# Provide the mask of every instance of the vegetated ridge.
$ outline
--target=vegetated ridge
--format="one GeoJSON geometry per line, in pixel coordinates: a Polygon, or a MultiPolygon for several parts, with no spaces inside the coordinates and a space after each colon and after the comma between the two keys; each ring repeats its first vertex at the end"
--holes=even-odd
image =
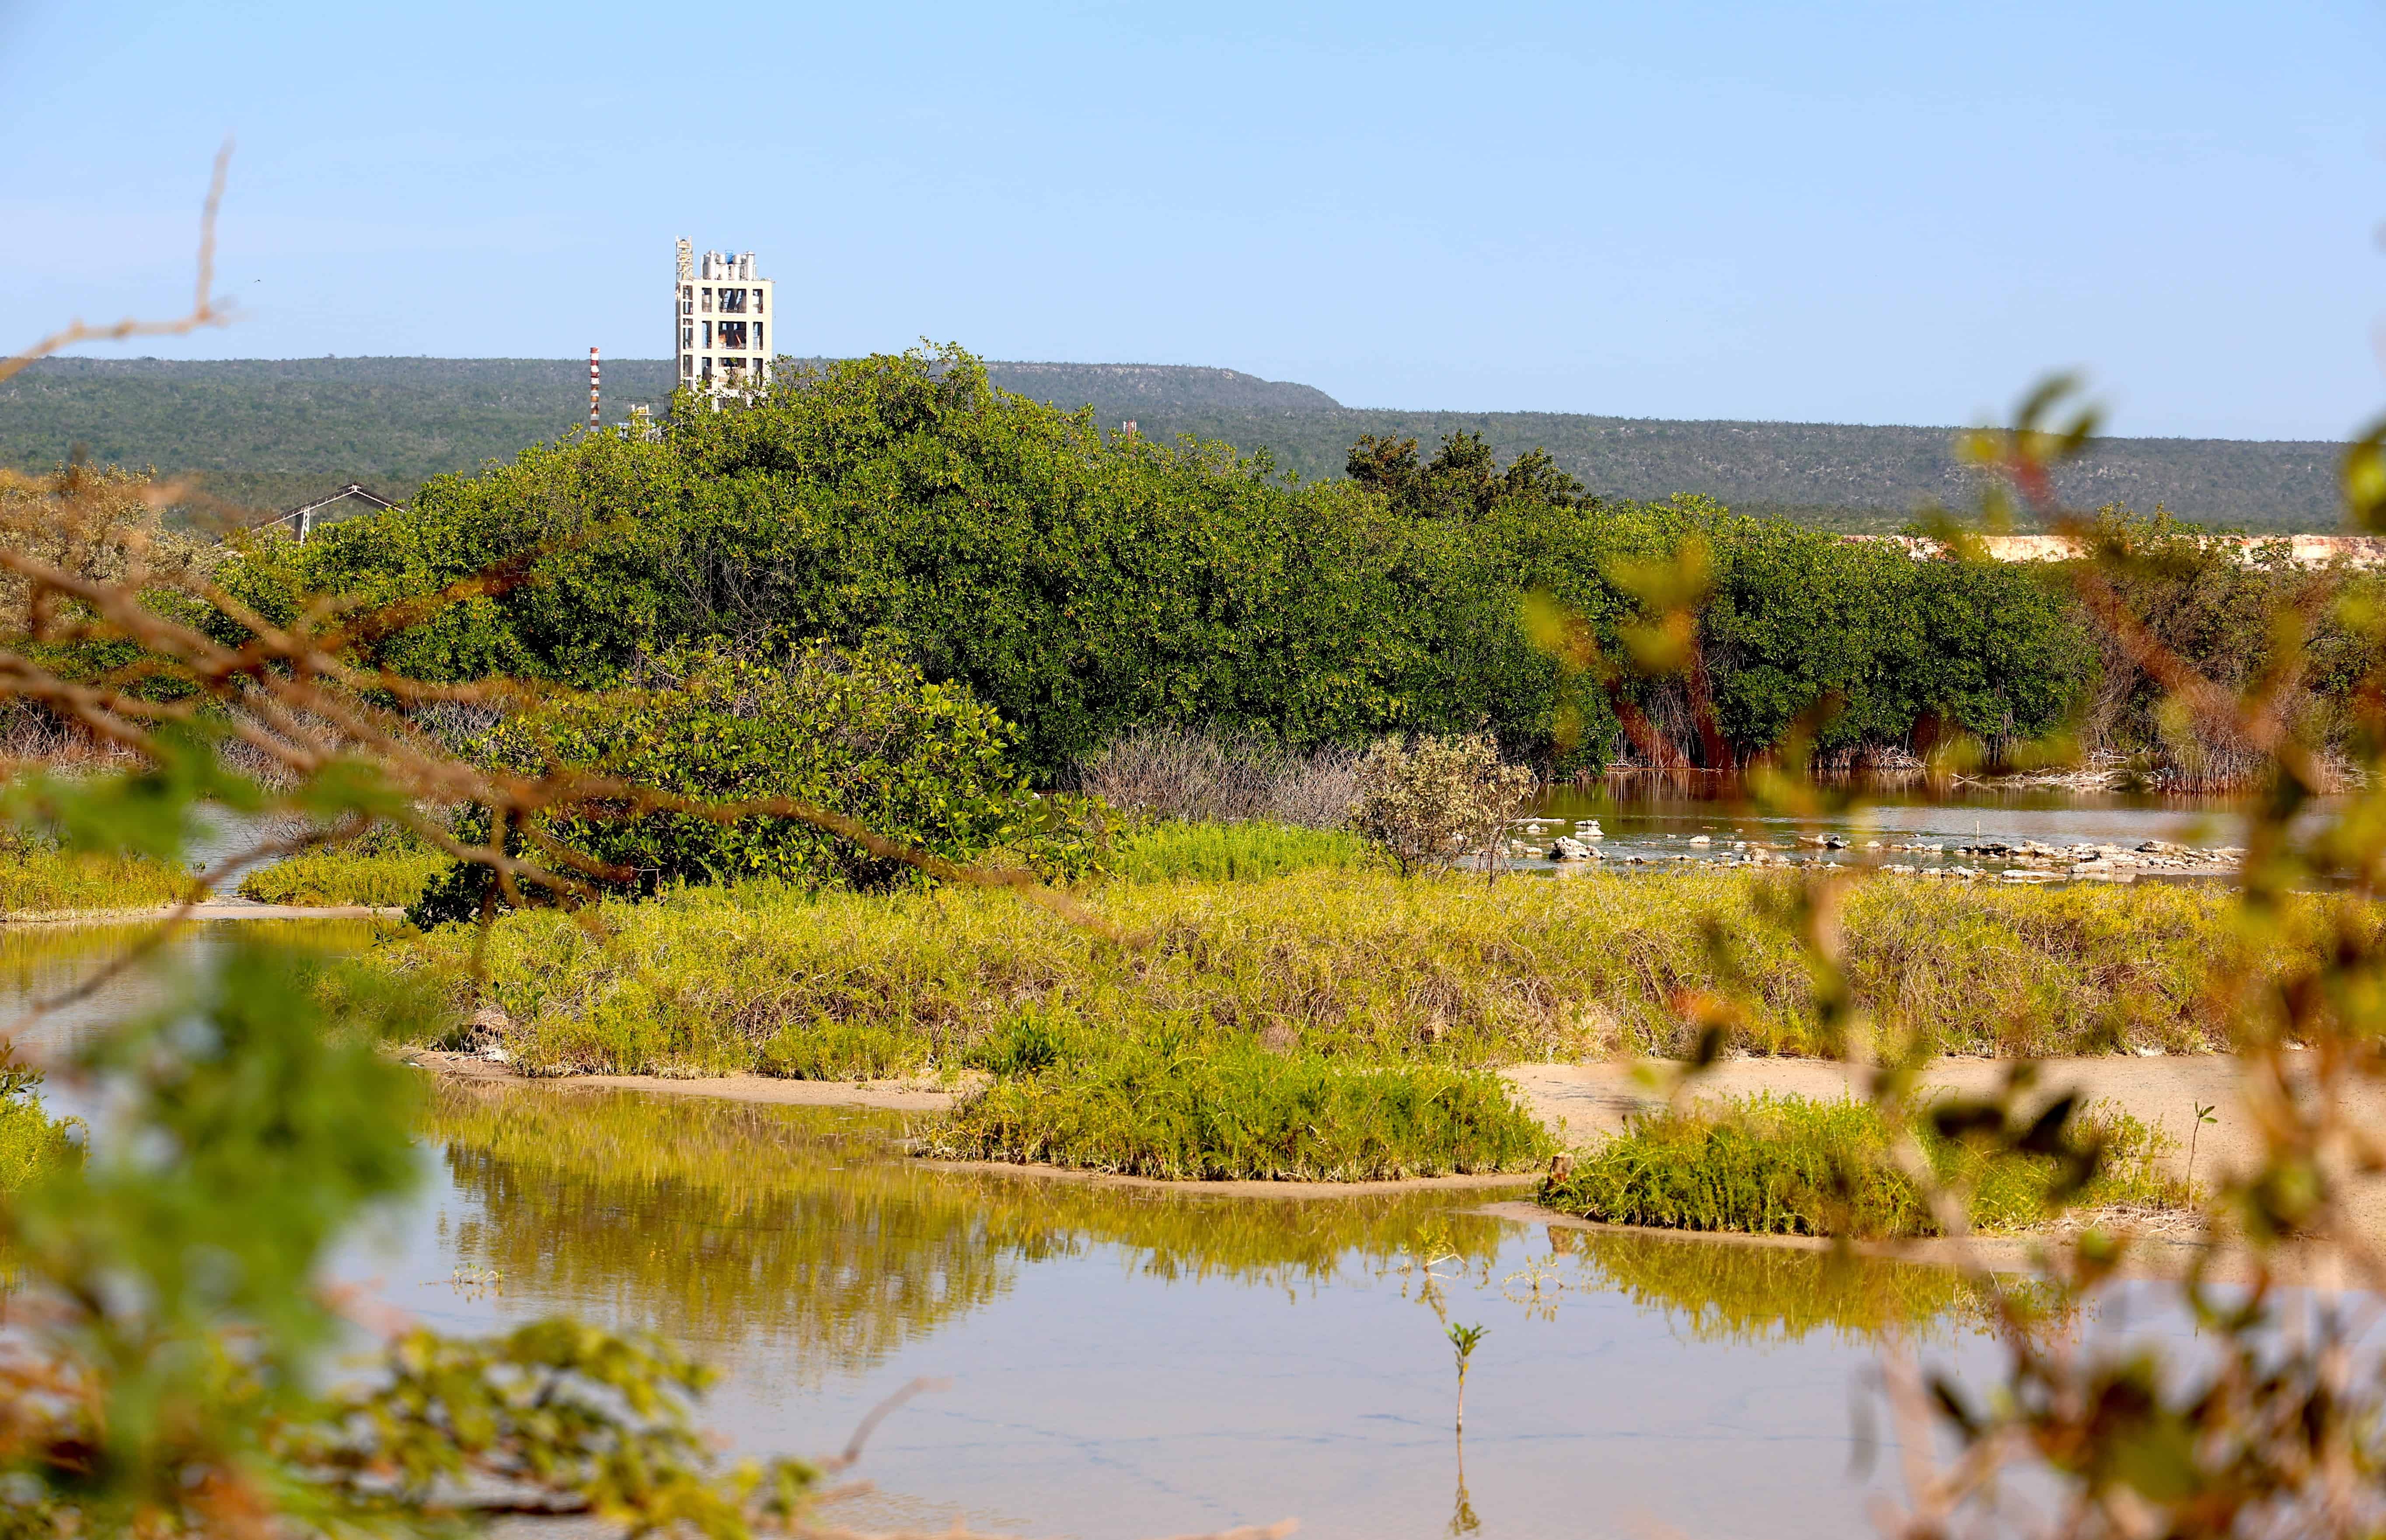
{"type": "MultiPolygon", "coordinates": [[[[324,358],[191,361],[75,358],[45,359],[0,386],[0,464],[45,470],[81,444],[92,458],[193,476],[211,495],[252,507],[283,507],[354,479],[400,499],[439,472],[470,471],[585,421],[585,359],[324,358]]],[[[1594,492],[1630,499],[1702,493],[1740,510],[1844,529],[1896,529],[1926,503],[1967,504],[1971,474],[1954,463],[1951,428],[1774,422],[1679,421],[1569,414],[1350,408],[1311,386],[1193,366],[995,362],[986,366],[994,384],[1069,409],[1088,405],[1106,432],[1133,420],[1142,435],[1169,441],[1183,433],[1271,454],[1280,468],[1310,480],[1341,475],[1349,445],[1363,434],[1416,437],[1428,452],[1448,433],[1478,432],[1503,461],[1538,446],[1594,492]]],[[[2065,500],[2084,507],[2115,501],[2209,525],[2271,531],[2332,531],[2338,526],[2337,445],[2322,442],[2109,437],[2063,477],[2065,500]]],[[[668,359],[605,359],[606,419],[619,421],[632,403],[664,408],[672,381],[668,359]]]]}

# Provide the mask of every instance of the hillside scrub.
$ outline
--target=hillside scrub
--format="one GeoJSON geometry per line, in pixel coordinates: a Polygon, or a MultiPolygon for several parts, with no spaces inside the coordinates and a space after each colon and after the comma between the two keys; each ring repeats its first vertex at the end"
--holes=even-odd
{"type": "MultiPolygon", "coordinates": [[[[316,594],[369,605],[431,595],[509,559],[527,559],[531,580],[442,607],[420,623],[359,645],[360,661],[434,681],[515,677],[609,687],[646,657],[721,637],[738,646],[772,632],[849,647],[882,643],[937,682],[958,682],[1021,731],[1023,764],[1049,780],[1136,727],[1253,730],[1296,748],[1491,727],[1507,753],[1559,774],[1597,768],[1621,752],[1623,735],[1607,694],[1589,677],[1564,673],[1525,632],[1520,602],[1538,590],[1583,617],[1613,654],[1641,609],[1610,573],[1701,539],[1714,556],[1701,641],[1727,752],[1741,758],[1773,747],[1790,723],[1828,700],[1817,744],[1827,754],[1904,743],[1921,721],[2002,743],[2052,730],[2079,688],[2091,657],[2062,596],[2016,568],[1910,559],[1901,549],[1732,515],[1701,498],[1650,505],[1578,497],[1552,472],[1486,474],[1483,495],[1411,499],[1382,484],[1288,482],[1269,460],[1214,444],[1104,437],[1088,412],[1070,414],[996,388],[975,358],[948,350],[785,369],[751,409],[679,411],[652,434],[573,436],[475,475],[434,477],[404,509],[337,525],[303,544],[260,536],[220,574],[224,586],[270,620],[287,620],[316,594]]],[[[1474,488],[1472,448],[1452,441],[1419,471],[1434,488],[1474,488]]]]}
{"type": "MultiPolygon", "coordinates": [[[[419,358],[207,359],[46,357],[9,382],[0,419],[0,463],[40,470],[86,443],[95,458],[198,475],[206,491],[261,508],[283,508],[353,479],[403,501],[429,477],[509,457],[585,407],[584,359],[419,358]],[[202,393],[220,409],[193,411],[202,393]]],[[[1659,497],[1682,490],[1822,526],[1897,531],[1917,506],[1966,503],[1978,482],[1953,453],[1945,428],[1748,421],[1674,421],[1563,413],[1350,408],[1310,386],[1199,367],[989,362],[992,383],[1069,411],[1091,403],[1096,422],[1137,419],[1144,437],[1171,444],[1182,434],[1228,443],[1314,480],[1342,474],[1354,439],[1478,435],[1505,460],[1545,449],[1560,468],[1612,497],[1659,497]]],[[[2342,524],[2334,444],[2099,437],[2082,463],[2063,467],[2057,482],[2066,506],[2087,507],[2120,488],[2141,507],[2162,503],[2205,525],[2333,532],[2342,524]]],[[[672,359],[606,359],[606,400],[660,404],[672,393],[672,359]]]]}
{"type": "MultiPolygon", "coordinates": [[[[1265,883],[1110,883],[1082,900],[1141,945],[1124,945],[1006,894],[966,890],[875,895],[759,886],[672,891],[647,904],[607,903],[583,920],[545,910],[504,916],[487,937],[488,996],[514,1020],[508,1045],[533,1072],[777,1073],[816,1078],[1023,1068],[1088,1056],[1092,1044],[1156,1037],[1206,1044],[1247,1039],[1338,1059],[1476,1067],[1610,1055],[1687,1053],[1691,1038],[1670,1002],[1682,989],[1724,990],[1707,924],[1723,935],[1750,1002],[1729,1045],[1754,1054],[1812,1055],[1831,1047],[1814,1010],[1809,969],[1773,896],[1780,879],[1748,873],[1586,874],[1557,882],[1406,881],[1383,871],[1307,870],[1265,883]]],[[[1886,1033],[1941,1053],[2047,1055],[2149,1046],[2192,1053],[2226,1045],[2221,1006],[2205,995],[2211,967],[2237,951],[2226,894],[2184,886],[1977,888],[1881,878],[1859,884],[1847,901],[1847,964],[1857,999],[1886,1033]]],[[[2243,958],[2241,977],[2278,977],[2312,964],[2331,924],[2374,931],[2377,909],[2315,895],[2292,901],[2290,933],[2305,939],[2243,958]]],[[[378,955],[466,998],[474,935],[449,926],[378,955]]]]}
{"type": "MultiPolygon", "coordinates": [[[[1550,1178],[1540,1195],[1544,1205],[1596,1221],[1661,1228],[1880,1239],[1940,1233],[1912,1182],[1890,1158],[1888,1127],[1872,1103],[1764,1094],[1639,1117],[1623,1133],[1577,1157],[1570,1171],[1550,1178]]],[[[1991,1158],[1935,1132],[1926,1110],[1915,1121],[1916,1140],[1940,1180],[1968,1187],[1970,1224],[1991,1233],[2027,1228],[2054,1217],[2064,1171],[2058,1157],[2003,1154],[1991,1158]]],[[[2185,1184],[2159,1171],[2166,1138],[2126,1113],[2100,1105],[2073,1119],[2069,1134],[2078,1146],[2100,1146],[2103,1156],[2092,1177],[2068,1201],[2083,1208],[2182,1208],[2190,1206],[2185,1184]]]]}

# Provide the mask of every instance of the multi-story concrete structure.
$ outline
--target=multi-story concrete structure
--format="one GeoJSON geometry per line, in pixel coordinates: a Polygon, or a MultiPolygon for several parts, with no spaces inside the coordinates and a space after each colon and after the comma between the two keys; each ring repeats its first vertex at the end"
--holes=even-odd
{"type": "Polygon", "coordinates": [[[771,354],[768,335],[775,312],[772,281],[756,277],[754,253],[747,252],[732,257],[710,251],[697,258],[687,239],[678,240],[674,329],[681,385],[716,391],[754,389],[768,382],[771,354]]]}

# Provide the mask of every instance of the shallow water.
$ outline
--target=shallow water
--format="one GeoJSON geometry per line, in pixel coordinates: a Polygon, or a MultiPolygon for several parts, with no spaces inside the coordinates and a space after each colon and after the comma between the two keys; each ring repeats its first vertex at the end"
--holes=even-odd
{"type": "Polygon", "coordinates": [[[1483,1534],[1647,1534],[1651,1521],[1703,1535],[1840,1535],[1862,1527],[1866,1484],[1848,1475],[1857,1446],[1850,1409],[1880,1330],[1902,1323],[1956,1358],[1977,1357],[1977,1296],[1946,1271],[1764,1247],[1543,1230],[1481,1215],[1482,1194],[1242,1200],[922,1166],[894,1149],[896,1115],[740,1106],[551,1086],[446,1087],[433,1098],[426,1133],[439,1149],[433,1183],[376,1264],[360,1252],[349,1269],[379,1273],[383,1296],[456,1331],[559,1310],[670,1333],[729,1371],[714,1413],[741,1448],[833,1449],[873,1402],[916,1375],[951,1378],[881,1428],[862,1469],[884,1494],[848,1517],[860,1524],[968,1522],[1041,1534],[1160,1534],[1299,1515],[1306,1536],[1447,1534],[1463,1499],[1483,1534]],[[1447,1321],[1489,1327],[1468,1374],[1463,1497],[1447,1321]]]}
{"type": "MultiPolygon", "coordinates": [[[[1728,860],[1733,840],[1749,840],[1794,850],[1802,834],[1840,834],[1852,847],[1838,853],[1807,852],[1808,858],[1841,863],[1867,859],[1866,841],[1896,845],[2038,842],[2044,845],[2108,844],[2129,847],[2149,840],[2206,848],[2242,845],[2246,819],[2242,802],[2219,797],[2154,797],[2041,790],[1974,788],[1934,798],[1916,787],[1875,789],[1847,807],[1802,818],[1764,813],[1744,800],[1722,800],[1698,777],[1618,776],[1591,785],[1548,787],[1531,804],[1532,818],[1545,829],[1539,836],[1522,835],[1538,850],[1582,820],[1597,820],[1602,832],[1602,870],[1629,870],[1634,857],[1669,863],[1728,860]],[[1702,848],[1688,842],[1702,833],[1712,842],[1702,848]]],[[[1985,870],[2003,870],[2006,860],[1874,851],[1869,858],[1931,866],[1962,863],[1985,870]]],[[[1536,858],[1513,862],[1519,870],[1583,870],[1536,858]]]]}

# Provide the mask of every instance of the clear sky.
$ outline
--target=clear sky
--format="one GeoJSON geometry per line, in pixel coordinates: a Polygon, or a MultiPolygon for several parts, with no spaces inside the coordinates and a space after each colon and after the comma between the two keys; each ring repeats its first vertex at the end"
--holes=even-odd
{"type": "Polygon", "coordinates": [[[756,252],[781,287],[779,349],[837,356],[950,339],[989,357],[1213,364],[1318,385],[1350,406],[1584,411],[1638,416],[1945,423],[1992,418],[2048,368],[2086,369],[2127,433],[2340,437],[2386,404],[2378,338],[2386,309],[2386,13],[2360,3],[1879,5],[1149,4],[539,5],[0,0],[0,325],[14,346],[69,317],[169,310],[184,297],[198,196],[217,142],[238,136],[220,284],[247,313],[231,331],[116,350],[184,356],[663,356],[672,239],[756,252]]]}

